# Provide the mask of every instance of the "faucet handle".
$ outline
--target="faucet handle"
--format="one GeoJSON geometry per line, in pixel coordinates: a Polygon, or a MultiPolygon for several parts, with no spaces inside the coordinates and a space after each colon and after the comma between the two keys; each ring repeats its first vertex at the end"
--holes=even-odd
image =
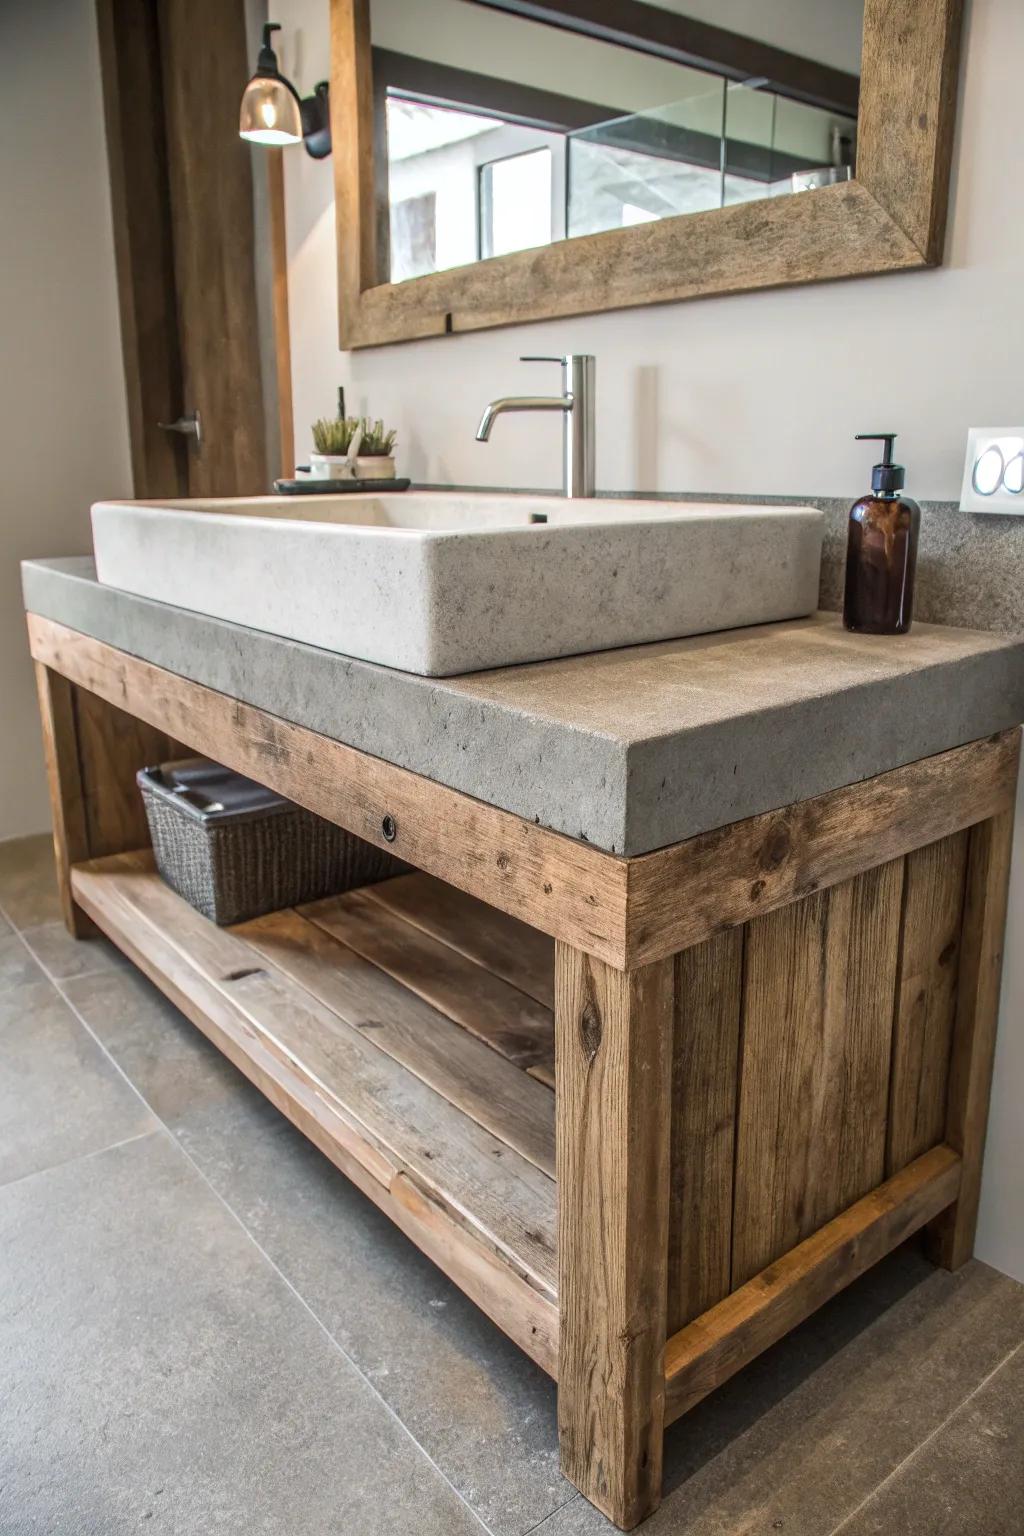
{"type": "Polygon", "coordinates": [[[551,362],[563,365],[566,360],[564,356],[542,355],[521,355],[519,360],[526,362],[551,362]]]}

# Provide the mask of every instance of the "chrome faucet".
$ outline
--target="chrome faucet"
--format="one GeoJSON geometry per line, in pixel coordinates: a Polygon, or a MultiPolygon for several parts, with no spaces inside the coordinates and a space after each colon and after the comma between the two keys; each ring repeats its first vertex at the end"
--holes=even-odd
{"type": "Polygon", "coordinates": [[[557,410],[563,412],[563,494],[567,497],[593,497],[595,493],[595,356],[586,354],[568,354],[561,357],[524,356],[520,360],[526,362],[540,361],[561,363],[563,392],[560,396],[533,396],[503,397],[490,402],[483,412],[476,434],[477,441],[488,442],[495,418],[504,412],[557,410]]]}

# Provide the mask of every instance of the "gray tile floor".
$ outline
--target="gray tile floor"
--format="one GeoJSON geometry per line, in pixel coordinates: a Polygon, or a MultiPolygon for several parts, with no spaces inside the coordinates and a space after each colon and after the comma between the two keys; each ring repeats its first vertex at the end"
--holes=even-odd
{"type": "MultiPolygon", "coordinates": [[[[102,940],[76,946],[61,929],[45,838],[0,844],[0,1532],[5,1536],[117,1536],[128,1531],[313,1536],[493,1531],[500,1536],[587,1536],[612,1529],[558,1474],[554,1387],[102,940]]],[[[976,1261],[955,1276],[934,1270],[910,1247],[895,1255],[669,1431],[665,1501],[644,1531],[712,1536],[890,1536],[1020,1536],[1024,1529],[1024,1288],[976,1261]]]]}

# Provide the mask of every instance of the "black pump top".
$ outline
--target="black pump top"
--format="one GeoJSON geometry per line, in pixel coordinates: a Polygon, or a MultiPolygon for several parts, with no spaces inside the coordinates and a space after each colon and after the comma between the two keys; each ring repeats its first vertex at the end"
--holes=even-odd
{"type": "Polygon", "coordinates": [[[884,446],[881,462],[874,465],[872,471],[872,489],[886,493],[894,493],[902,489],[905,483],[905,466],[894,463],[892,458],[893,446],[897,433],[880,433],[878,434],[857,434],[854,440],[878,440],[883,442],[884,446]]]}

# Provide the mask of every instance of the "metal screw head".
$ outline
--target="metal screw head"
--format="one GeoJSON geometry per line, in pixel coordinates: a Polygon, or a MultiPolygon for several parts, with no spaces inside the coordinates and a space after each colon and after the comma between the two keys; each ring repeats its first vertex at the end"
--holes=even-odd
{"type": "Polygon", "coordinates": [[[397,826],[394,817],[386,813],[382,819],[381,826],[382,835],[386,841],[390,843],[394,842],[397,836],[397,826]]]}

